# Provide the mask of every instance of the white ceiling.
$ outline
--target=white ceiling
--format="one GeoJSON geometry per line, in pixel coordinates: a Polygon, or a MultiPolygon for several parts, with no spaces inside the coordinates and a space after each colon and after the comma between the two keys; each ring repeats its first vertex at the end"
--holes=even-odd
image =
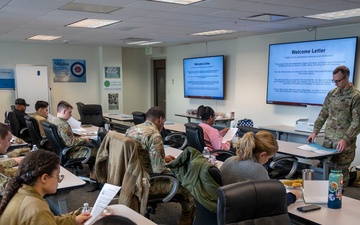
{"type": "Polygon", "coordinates": [[[52,43],[63,43],[65,39],[70,44],[76,45],[107,46],[125,46],[124,39],[133,38],[144,38],[164,42],[155,46],[169,46],[189,43],[204,42],[216,40],[231,39],[238,37],[269,33],[288,31],[355,23],[360,23],[360,17],[330,21],[304,18],[303,16],[315,14],[356,8],[360,8],[360,0],[206,0],[202,2],[186,6],[181,5],[140,0],[79,0],[75,1],[67,0],[0,0],[0,42],[38,42],[25,39],[31,36],[38,35],[49,35],[64,36],[60,39],[52,41],[52,43]],[[57,9],[71,2],[108,6],[122,7],[118,10],[107,14],[59,10],[57,9]],[[98,29],[76,28],[69,28],[64,26],[86,18],[109,19],[123,20],[122,22],[98,29]],[[287,20],[271,22],[263,22],[244,20],[243,18],[264,13],[276,14],[290,16],[287,20]],[[210,37],[188,35],[192,33],[202,32],[217,29],[228,29],[238,31],[233,34],[210,37]]]}

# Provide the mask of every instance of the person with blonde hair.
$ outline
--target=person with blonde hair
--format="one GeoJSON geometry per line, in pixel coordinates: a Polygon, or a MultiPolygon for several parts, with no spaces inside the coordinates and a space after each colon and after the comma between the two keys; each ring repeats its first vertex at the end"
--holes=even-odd
{"type": "MultiPolygon", "coordinates": [[[[236,155],[229,158],[224,162],[220,168],[223,185],[224,185],[250,180],[266,180],[270,179],[267,171],[263,165],[267,162],[273,157],[278,150],[278,144],[273,134],[267,131],[262,130],[256,133],[252,132],[248,132],[244,134],[242,138],[237,141],[234,145],[236,148],[236,155]]],[[[296,201],[300,197],[300,193],[296,190],[287,193],[287,203],[288,205],[296,201]]]]}

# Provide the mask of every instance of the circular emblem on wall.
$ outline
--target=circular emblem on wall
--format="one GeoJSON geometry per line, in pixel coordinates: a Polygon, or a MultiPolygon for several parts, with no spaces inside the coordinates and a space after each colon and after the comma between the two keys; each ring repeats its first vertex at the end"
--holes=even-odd
{"type": "Polygon", "coordinates": [[[82,63],[78,62],[76,62],[72,64],[70,68],[71,74],[76,77],[80,77],[84,76],[86,72],[86,68],[85,67],[82,63]]]}
{"type": "Polygon", "coordinates": [[[110,85],[110,81],[106,80],[104,83],[104,85],[105,87],[109,87],[110,85]]]}

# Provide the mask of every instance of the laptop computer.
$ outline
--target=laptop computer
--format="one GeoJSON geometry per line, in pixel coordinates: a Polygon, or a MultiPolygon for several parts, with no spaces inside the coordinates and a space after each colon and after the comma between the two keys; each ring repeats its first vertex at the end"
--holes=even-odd
{"type": "Polygon", "coordinates": [[[310,204],[308,203],[315,204],[326,204],[328,200],[328,189],[329,181],[327,180],[304,180],[303,183],[303,198],[305,203],[310,204]]]}

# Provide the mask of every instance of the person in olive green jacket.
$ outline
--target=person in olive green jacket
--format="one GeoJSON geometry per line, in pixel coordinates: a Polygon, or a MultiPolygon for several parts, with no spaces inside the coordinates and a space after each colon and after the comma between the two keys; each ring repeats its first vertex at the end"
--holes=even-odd
{"type": "Polygon", "coordinates": [[[54,216],[47,203],[43,198],[45,194],[53,194],[57,191],[58,183],[60,183],[64,177],[60,173],[60,159],[55,153],[44,150],[37,150],[27,154],[19,165],[19,175],[11,179],[6,187],[3,197],[0,203],[0,224],[13,225],[37,225],[41,224],[52,225],[79,225],[83,224],[91,217],[88,212],[79,215],[69,214],[54,216]]]}

